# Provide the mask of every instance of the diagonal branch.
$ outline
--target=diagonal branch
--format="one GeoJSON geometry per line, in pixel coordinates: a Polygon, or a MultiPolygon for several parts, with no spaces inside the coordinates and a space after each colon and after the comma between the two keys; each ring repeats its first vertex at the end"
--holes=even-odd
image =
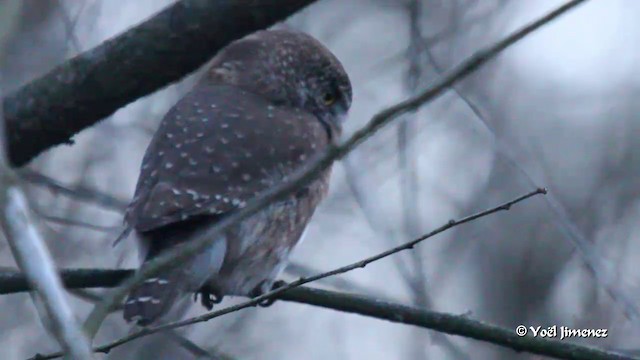
{"type": "MultiPolygon", "coordinates": [[[[617,284],[617,280],[612,279],[610,270],[604,265],[597,251],[593,247],[592,243],[586,238],[584,234],[570,218],[565,207],[553,193],[544,198],[548,206],[555,215],[550,218],[568,239],[573,243],[589,271],[593,274],[595,280],[609,295],[616,305],[620,306],[625,316],[629,319],[637,321],[640,317],[640,312],[633,295],[617,284]]],[[[495,146],[497,153],[503,157],[508,164],[521,174],[526,186],[535,187],[536,183],[527,171],[515,158],[510,148],[506,146],[504,140],[499,137],[494,127],[486,120],[481,109],[468,97],[457,86],[452,86],[451,89],[463,103],[467,106],[474,116],[492,135],[495,140],[495,146]]],[[[425,55],[435,71],[440,74],[444,72],[443,67],[439,64],[431,50],[433,44],[427,43],[424,49],[425,55]]]]}
{"type": "Polygon", "coordinates": [[[44,221],[51,223],[60,225],[64,226],[81,228],[94,231],[108,233],[112,233],[121,230],[121,226],[112,226],[95,224],[87,222],[80,220],[58,216],[45,214],[42,210],[34,208],[33,206],[32,210],[34,214],[35,214],[44,221]]]}
{"type": "Polygon", "coordinates": [[[0,222],[17,264],[27,275],[28,280],[36,291],[37,296],[33,298],[37,309],[41,303],[45,311],[40,314],[44,325],[50,325],[52,333],[72,359],[83,360],[92,358],[91,349],[88,342],[74,316],[59,278],[52,258],[38,230],[30,217],[26,198],[20,189],[12,182],[13,174],[9,174],[4,168],[3,190],[0,196],[0,204],[2,208],[0,222]]]}
{"type": "MultiPolygon", "coordinates": [[[[403,324],[412,325],[423,328],[482,341],[509,348],[519,352],[527,352],[561,359],[584,360],[631,360],[640,358],[627,356],[621,354],[592,347],[574,344],[565,340],[561,341],[545,338],[535,338],[530,336],[518,337],[513,329],[498,326],[472,319],[465,315],[456,315],[432,311],[379,300],[364,296],[305,287],[299,287],[285,292],[275,297],[279,300],[311,305],[356,314],[403,324]]],[[[54,353],[45,355],[37,355],[31,360],[42,360],[60,357],[63,353],[54,353]]],[[[111,343],[93,349],[98,352],[108,352],[115,346],[111,343]]],[[[73,271],[62,271],[62,278],[73,271]]],[[[122,274],[114,273],[115,277],[123,278],[122,274]]]]}
{"type": "MultiPolygon", "coordinates": [[[[411,249],[422,241],[441,233],[449,229],[501,211],[506,211],[516,204],[537,195],[546,193],[545,189],[538,189],[532,192],[498,206],[466,217],[458,220],[452,220],[429,233],[411,241],[355,263],[327,272],[306,278],[302,278],[289,284],[283,286],[243,303],[216,311],[194,318],[145,329],[131,334],[103,347],[98,348],[98,351],[104,351],[141,337],[154,333],[206,321],[226,314],[257,305],[267,299],[277,298],[284,292],[308,283],[327,277],[344,273],[356,269],[365,267],[369,264],[402,251],[411,249]]],[[[120,281],[127,281],[127,275],[131,274],[132,270],[67,270],[62,273],[62,278],[66,286],[72,288],[84,287],[117,286],[120,281]]],[[[5,294],[28,290],[29,286],[24,276],[14,271],[10,272],[0,272],[0,294],[5,294]]],[[[36,359],[54,358],[60,356],[60,353],[42,356],[37,354],[36,359]]]]}
{"type": "MultiPolygon", "coordinates": [[[[383,259],[399,252],[412,249],[416,245],[425,240],[452,228],[498,212],[509,210],[513,205],[537,195],[546,193],[546,189],[538,189],[534,191],[498,206],[463,218],[458,220],[451,220],[445,224],[427,234],[408,242],[357,262],[326,272],[305,278],[301,278],[295,281],[277,288],[262,295],[256,297],[251,300],[202,315],[194,318],[173,322],[158,326],[146,328],[131,334],[112,343],[111,348],[144,336],[161,331],[178,328],[205,321],[247,308],[255,306],[266,300],[273,298],[288,290],[325,278],[336,275],[345,273],[353,270],[366,267],[370,263],[383,259]]],[[[129,279],[124,281],[125,284],[129,279]]]]}
{"type": "MultiPolygon", "coordinates": [[[[350,265],[317,275],[303,278],[286,286],[288,288],[293,288],[297,282],[304,282],[297,286],[327,277],[344,273],[359,268],[364,268],[369,264],[404,250],[408,250],[425,240],[449,229],[498,212],[510,210],[513,205],[540,194],[546,194],[546,189],[536,189],[536,190],[493,208],[456,220],[452,220],[427,234],[423,235],[416,239],[350,265]]],[[[61,277],[65,287],[72,289],[83,288],[116,287],[130,276],[134,274],[133,270],[120,269],[116,270],[108,269],[69,269],[61,271],[61,277]]],[[[30,287],[24,275],[16,270],[0,270],[0,295],[29,291],[30,287]]],[[[286,290],[282,288],[253,299],[256,303],[269,298],[286,290]]]]}
{"type": "Polygon", "coordinates": [[[331,147],[322,157],[311,163],[309,167],[292,175],[289,180],[265,191],[245,207],[221,219],[216,226],[180,248],[168,252],[147,263],[137,273],[107,295],[102,303],[96,305],[84,323],[84,329],[90,338],[94,337],[102,323],[113,307],[117,306],[131,289],[150,277],[177,266],[207,247],[217,234],[226,230],[233,225],[256,213],[270,204],[284,197],[315,179],[320,172],[328,168],[334,161],[342,158],[358,145],[400,115],[414,110],[445,92],[448,88],[486,63],[514,43],[587,0],[572,0],[537,20],[514,32],[499,42],[477,52],[437,80],[432,86],[415,96],[388,108],[380,112],[371,119],[369,123],[355,133],[341,145],[331,147]]]}
{"type": "Polygon", "coordinates": [[[266,28],[311,4],[315,0],[246,0],[224,1],[182,0],[166,8],[145,22],[58,66],[45,75],[35,80],[3,99],[7,125],[9,160],[15,166],[22,166],[46,149],[61,144],[70,144],[72,136],[134,101],[182,78],[202,65],[223,47],[232,41],[258,30],[266,28]]]}
{"type": "Polygon", "coordinates": [[[519,337],[512,328],[506,328],[472,319],[465,315],[454,315],[372,299],[363,296],[310,288],[296,288],[281,294],[278,299],[323,307],[345,312],[358,314],[403,324],[411,325],[453,335],[457,335],[513,349],[518,352],[525,352],[563,359],[582,360],[633,360],[633,357],[592,347],[574,344],[566,340],[560,341],[553,339],[529,336],[519,337]]]}
{"type": "Polygon", "coordinates": [[[127,201],[118,198],[110,194],[85,186],[80,186],[71,188],[63,184],[57,180],[36,171],[29,169],[22,169],[17,173],[21,179],[31,184],[44,187],[48,189],[55,194],[61,194],[78,201],[82,201],[94,203],[105,208],[119,212],[123,212],[128,205],[127,201]]]}

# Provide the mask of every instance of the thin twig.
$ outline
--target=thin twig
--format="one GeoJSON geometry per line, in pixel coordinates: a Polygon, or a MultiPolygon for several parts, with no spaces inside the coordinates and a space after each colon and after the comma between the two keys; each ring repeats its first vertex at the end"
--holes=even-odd
{"type": "MultiPolygon", "coordinates": [[[[323,283],[333,289],[345,291],[352,293],[356,293],[381,299],[391,301],[394,299],[383,292],[357,283],[341,277],[332,277],[324,279],[323,283]]],[[[285,269],[284,273],[297,278],[311,276],[320,272],[316,269],[304,264],[290,262],[285,269]]]]}
{"type": "MultiPolygon", "coordinates": [[[[577,250],[583,262],[594,277],[596,283],[600,285],[611,298],[616,305],[620,306],[622,311],[627,318],[636,322],[640,319],[640,310],[633,296],[622,287],[612,280],[609,268],[603,262],[592,244],[569,216],[566,208],[552,192],[544,198],[548,206],[555,216],[551,216],[551,221],[556,224],[562,233],[570,240],[577,250]]],[[[495,148],[498,154],[513,168],[522,175],[526,186],[533,187],[537,184],[527,171],[515,158],[510,149],[501,138],[497,136],[496,130],[485,118],[481,109],[454,84],[450,89],[467,106],[474,116],[492,135],[495,140],[495,148]]],[[[428,45],[424,48],[427,58],[436,72],[440,74],[445,72],[443,67],[439,64],[431,50],[432,46],[428,45]]]]}
{"type": "MultiPolygon", "coordinates": [[[[493,58],[506,48],[573,8],[588,0],[574,0],[566,3],[555,10],[515,32],[491,46],[479,51],[444,75],[432,86],[419,94],[384,110],[375,115],[368,124],[356,132],[341,145],[331,147],[322,157],[311,163],[309,167],[293,174],[289,180],[265,191],[245,207],[223,218],[210,230],[178,249],[174,249],[148,262],[133,276],[125,281],[123,285],[109,293],[103,302],[94,307],[84,324],[85,331],[90,338],[94,337],[111,308],[119,304],[129,291],[149,277],[178,266],[191,257],[204,249],[215,239],[214,235],[225,230],[310,182],[322,171],[328,168],[334,161],[342,158],[358,145],[394,119],[401,115],[414,110],[445,92],[449,87],[493,58]]],[[[184,214],[188,216],[192,214],[187,210],[184,214]]],[[[194,209],[193,213],[197,213],[200,209],[194,209]]]]}
{"type": "MultiPolygon", "coordinates": [[[[560,341],[552,339],[532,336],[518,337],[513,329],[498,326],[472,319],[467,314],[457,315],[444,313],[387,302],[363,296],[333,291],[303,287],[288,290],[277,296],[278,300],[301,303],[369,317],[404,324],[411,325],[453,335],[457,335],[502,346],[520,352],[527,352],[561,359],[578,360],[636,360],[640,358],[587,346],[575,344],[566,340],[560,341]]],[[[30,360],[42,360],[60,357],[61,353],[38,355],[30,360]]],[[[111,349],[106,345],[93,350],[107,352],[111,349]]]]}
{"type": "Polygon", "coordinates": [[[27,169],[23,169],[18,172],[20,178],[34,185],[42,186],[47,188],[54,193],[62,194],[76,200],[91,202],[106,208],[120,212],[126,209],[128,202],[107,193],[105,193],[93,188],[83,186],[79,186],[75,188],[71,188],[48,176],[33,170],[27,169]]]}
{"type": "MultiPolygon", "coordinates": [[[[106,345],[94,349],[98,351],[108,351],[115,347],[138,338],[157,332],[206,321],[226,314],[256,305],[267,299],[276,298],[284,292],[299,286],[331,276],[343,273],[359,268],[364,268],[369,264],[404,250],[411,249],[419,243],[427,239],[454,227],[500,211],[508,210],[517,203],[546,192],[543,188],[537,190],[495,207],[458,220],[452,220],[429,233],[402,245],[349,265],[307,278],[303,278],[264,294],[249,301],[206,314],[198,317],[151,328],[146,328],[106,345]]],[[[67,270],[62,273],[62,278],[66,286],[72,288],[104,287],[115,286],[133,272],[129,270],[85,270],[67,270]]],[[[23,276],[15,272],[0,272],[0,295],[28,290],[28,285],[23,276]]],[[[46,359],[59,357],[63,353],[37,355],[35,359],[46,359]]]]}
{"type": "MultiPolygon", "coordinates": [[[[398,125],[397,134],[398,155],[402,217],[402,228],[405,238],[411,237],[420,233],[421,228],[420,208],[419,204],[420,190],[418,179],[418,165],[416,154],[409,151],[416,132],[416,112],[405,115],[398,125]]],[[[421,18],[423,12],[423,0],[412,0],[407,3],[406,9],[409,26],[409,45],[406,55],[409,66],[405,78],[405,86],[409,93],[413,95],[418,91],[424,72],[422,61],[423,33],[421,18]]],[[[402,280],[410,291],[414,305],[425,308],[433,308],[433,303],[429,291],[423,256],[419,251],[409,252],[409,262],[413,271],[402,273],[402,280]]],[[[469,359],[468,355],[463,352],[442,333],[434,332],[427,334],[433,344],[440,346],[455,358],[461,360],[469,359]]],[[[413,336],[412,347],[408,349],[410,358],[415,359],[424,359],[428,357],[427,349],[424,345],[425,334],[421,332],[414,332],[413,336]]],[[[397,258],[400,262],[405,263],[406,259],[397,258]]]]}
{"type": "Polygon", "coordinates": [[[53,223],[65,226],[84,228],[90,230],[101,232],[105,232],[110,233],[118,231],[123,228],[120,226],[111,226],[94,224],[86,222],[79,220],[66,218],[58,216],[44,214],[42,211],[34,209],[34,213],[39,216],[42,220],[53,223]]]}
{"type": "MultiPolygon", "coordinates": [[[[212,360],[224,360],[231,359],[231,357],[218,351],[215,352],[206,350],[196,344],[185,336],[177,332],[177,330],[170,330],[160,334],[165,336],[187,351],[192,354],[197,358],[202,358],[212,360]]],[[[68,291],[84,300],[95,304],[96,303],[102,300],[102,297],[89,290],[82,288],[77,288],[68,291]]],[[[122,308],[116,310],[122,310],[122,308]]]]}
{"type": "Polygon", "coordinates": [[[546,193],[546,189],[536,189],[536,190],[498,206],[458,220],[451,220],[440,227],[416,239],[357,262],[326,272],[305,278],[301,278],[295,281],[256,297],[251,300],[189,319],[173,322],[158,326],[146,328],[115,341],[111,343],[98,348],[98,351],[104,351],[131,341],[138,338],[169,329],[173,329],[205,321],[243,309],[258,305],[264,300],[273,298],[290,289],[325,278],[348,272],[359,268],[363,268],[371,263],[385,258],[402,251],[412,249],[421,242],[454,227],[473,221],[482,217],[490,215],[497,212],[509,210],[513,205],[537,195],[546,193]]]}

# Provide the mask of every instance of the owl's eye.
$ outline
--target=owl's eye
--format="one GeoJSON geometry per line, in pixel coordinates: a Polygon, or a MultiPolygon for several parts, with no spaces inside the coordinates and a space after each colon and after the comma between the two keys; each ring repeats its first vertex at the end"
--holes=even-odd
{"type": "Polygon", "coordinates": [[[328,92],[323,95],[323,101],[326,106],[329,106],[336,102],[336,96],[332,93],[328,92]]]}

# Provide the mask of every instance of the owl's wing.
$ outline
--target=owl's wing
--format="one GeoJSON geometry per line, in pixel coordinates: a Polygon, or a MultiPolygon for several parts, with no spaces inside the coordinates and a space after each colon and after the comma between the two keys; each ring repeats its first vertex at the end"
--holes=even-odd
{"type": "Polygon", "coordinates": [[[325,149],[329,140],[327,131],[315,116],[300,110],[272,105],[264,98],[234,87],[199,84],[170,110],[162,121],[145,154],[134,198],[125,216],[126,224],[140,232],[146,232],[203,215],[219,216],[241,207],[262,191],[278,183],[284,177],[306,164],[308,159],[325,149]]]}

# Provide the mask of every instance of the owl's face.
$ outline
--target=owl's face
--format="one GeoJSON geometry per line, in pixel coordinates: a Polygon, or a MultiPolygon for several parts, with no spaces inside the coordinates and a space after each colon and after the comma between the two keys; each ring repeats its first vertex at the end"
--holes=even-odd
{"type": "Polygon", "coordinates": [[[343,123],[352,101],[352,89],[348,75],[339,61],[331,52],[318,41],[307,34],[283,30],[270,30],[255,33],[231,44],[219,56],[214,59],[212,69],[209,74],[209,80],[235,85],[267,98],[275,104],[287,106],[303,110],[315,115],[327,128],[331,135],[340,135],[343,123]]]}

